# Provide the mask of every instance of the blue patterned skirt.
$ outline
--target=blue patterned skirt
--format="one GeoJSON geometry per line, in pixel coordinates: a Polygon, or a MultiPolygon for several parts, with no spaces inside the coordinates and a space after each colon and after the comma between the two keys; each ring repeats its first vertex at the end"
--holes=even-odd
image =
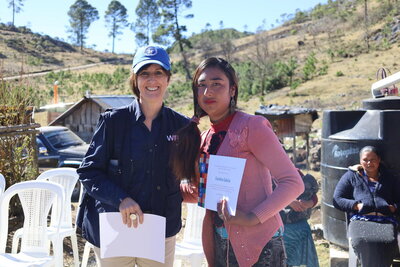
{"type": "Polygon", "coordinates": [[[306,220],[302,220],[297,222],[284,225],[284,232],[283,236],[284,240],[284,244],[286,249],[287,258],[287,262],[288,266],[300,266],[315,267],[319,267],[318,258],[312,236],[310,227],[306,220]]]}

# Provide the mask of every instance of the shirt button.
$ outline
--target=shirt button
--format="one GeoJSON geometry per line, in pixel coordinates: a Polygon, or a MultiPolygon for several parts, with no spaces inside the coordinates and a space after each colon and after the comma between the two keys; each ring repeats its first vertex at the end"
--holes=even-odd
{"type": "Polygon", "coordinates": [[[149,151],[151,154],[153,151],[153,149],[150,148],[149,151]]]}
{"type": "Polygon", "coordinates": [[[244,245],[242,243],[241,247],[244,248],[244,245]]]}
{"type": "Polygon", "coordinates": [[[159,186],[157,186],[157,190],[160,190],[162,188],[159,186]]]}
{"type": "Polygon", "coordinates": [[[239,234],[238,230],[236,233],[237,234],[239,234]]]}
{"type": "Polygon", "coordinates": [[[146,174],[149,174],[151,172],[148,170],[146,170],[146,174]]]}
{"type": "Polygon", "coordinates": [[[248,258],[245,260],[249,261],[251,259],[248,258]]]}

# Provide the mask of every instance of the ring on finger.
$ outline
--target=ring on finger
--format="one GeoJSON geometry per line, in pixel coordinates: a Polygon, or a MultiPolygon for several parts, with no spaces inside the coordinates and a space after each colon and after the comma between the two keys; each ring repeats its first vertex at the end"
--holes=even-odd
{"type": "Polygon", "coordinates": [[[130,214],[130,219],[132,220],[136,220],[137,219],[137,215],[135,213],[131,213],[133,214],[130,214]]]}

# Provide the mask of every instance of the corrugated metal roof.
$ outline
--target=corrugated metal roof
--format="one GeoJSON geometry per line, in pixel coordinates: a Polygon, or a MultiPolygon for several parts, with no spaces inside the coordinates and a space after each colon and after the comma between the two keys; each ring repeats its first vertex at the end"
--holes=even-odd
{"type": "Polygon", "coordinates": [[[100,105],[104,110],[110,108],[115,108],[128,105],[133,101],[135,97],[131,95],[91,95],[87,96],[84,96],[80,101],[76,103],[71,107],[51,122],[50,121],[49,125],[57,125],[58,122],[62,120],[66,117],[70,115],[73,111],[79,108],[85,103],[89,101],[93,101],[100,105]]]}
{"type": "Polygon", "coordinates": [[[262,115],[268,117],[289,117],[298,115],[303,114],[311,114],[312,118],[313,121],[318,118],[318,114],[316,110],[314,109],[300,107],[288,106],[284,106],[273,104],[269,104],[271,105],[265,106],[261,105],[259,109],[254,113],[257,115],[262,115]]]}
{"type": "Polygon", "coordinates": [[[90,96],[90,98],[104,108],[104,109],[111,108],[119,107],[128,105],[133,102],[134,97],[129,95],[120,95],[118,96],[90,96]]]}

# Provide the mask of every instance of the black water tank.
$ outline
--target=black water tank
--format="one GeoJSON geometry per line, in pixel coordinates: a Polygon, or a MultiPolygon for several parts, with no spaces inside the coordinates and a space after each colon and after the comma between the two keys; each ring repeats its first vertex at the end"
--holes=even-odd
{"type": "Polygon", "coordinates": [[[332,203],[333,193],[337,183],[341,177],[347,170],[348,166],[359,163],[359,152],[361,148],[367,145],[372,145],[377,147],[381,152],[386,166],[400,173],[400,97],[395,96],[380,98],[363,100],[363,109],[354,111],[324,111],[323,116],[321,162],[322,192],[322,221],[324,233],[324,238],[337,245],[348,248],[348,242],[346,236],[346,229],[344,213],[334,208],[332,203]]]}

